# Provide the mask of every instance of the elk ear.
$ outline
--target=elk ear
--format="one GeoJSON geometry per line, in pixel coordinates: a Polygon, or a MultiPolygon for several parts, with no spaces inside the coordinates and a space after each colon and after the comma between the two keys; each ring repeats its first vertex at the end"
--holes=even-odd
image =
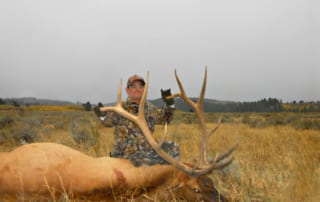
{"type": "Polygon", "coordinates": [[[197,180],[199,185],[202,189],[202,190],[206,191],[204,190],[210,190],[214,189],[214,187],[212,179],[206,176],[200,176],[197,180]]]}
{"type": "Polygon", "coordinates": [[[200,176],[198,179],[198,183],[202,191],[202,196],[205,202],[206,201],[220,201],[225,202],[223,201],[228,201],[224,196],[219,193],[219,192],[214,186],[212,179],[206,176],[200,176]]]}

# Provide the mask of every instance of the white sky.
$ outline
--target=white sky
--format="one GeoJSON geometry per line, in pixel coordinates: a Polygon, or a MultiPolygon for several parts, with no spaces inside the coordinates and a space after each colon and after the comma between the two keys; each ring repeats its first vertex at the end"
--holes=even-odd
{"type": "Polygon", "coordinates": [[[208,65],[208,80],[206,97],[219,100],[252,101],[270,97],[281,99],[285,101],[299,100],[312,101],[320,100],[320,38],[320,0],[229,0],[225,1],[203,0],[194,1],[184,0],[137,0],[133,1],[83,0],[0,0],[0,98],[25,97],[32,97],[96,103],[100,102],[111,102],[115,100],[120,77],[126,82],[127,78],[133,74],[146,75],[146,71],[150,71],[150,82],[149,99],[160,98],[160,88],[171,88],[174,93],[178,90],[174,77],[174,68],[177,70],[189,96],[198,96],[201,87],[205,66],[208,65]]]}

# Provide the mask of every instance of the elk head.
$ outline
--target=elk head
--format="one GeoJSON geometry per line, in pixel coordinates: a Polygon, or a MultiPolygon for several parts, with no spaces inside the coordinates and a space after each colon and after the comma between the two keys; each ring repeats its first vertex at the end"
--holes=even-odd
{"type": "Polygon", "coordinates": [[[207,68],[206,68],[200,96],[197,102],[192,101],[187,95],[179,78],[175,70],[175,77],[181,92],[168,97],[169,98],[181,97],[185,102],[193,108],[196,113],[199,120],[202,131],[202,140],[200,146],[200,156],[198,161],[194,164],[190,164],[184,163],[175,159],[169,155],[163,150],[161,148],[161,143],[159,143],[154,139],[152,134],[148,127],[147,123],[144,116],[144,104],[145,104],[148,91],[149,77],[149,73],[147,72],[145,87],[137,116],[128,112],[123,108],[121,103],[122,85],[122,79],[120,82],[117,98],[117,102],[115,106],[105,107],[100,108],[101,111],[113,111],[123,116],[137,124],[142,131],[146,139],[151,146],[164,160],[185,174],[172,181],[174,181],[172,190],[180,199],[180,197],[189,201],[199,200],[210,201],[225,201],[224,197],[220,195],[214,187],[211,179],[206,175],[217,169],[222,169],[231,163],[233,159],[224,160],[236,149],[237,145],[234,146],[224,153],[218,156],[213,160],[208,160],[207,155],[207,146],[209,137],[216,131],[220,124],[220,119],[216,126],[211,130],[207,128],[203,110],[203,104],[207,78],[207,68]]]}

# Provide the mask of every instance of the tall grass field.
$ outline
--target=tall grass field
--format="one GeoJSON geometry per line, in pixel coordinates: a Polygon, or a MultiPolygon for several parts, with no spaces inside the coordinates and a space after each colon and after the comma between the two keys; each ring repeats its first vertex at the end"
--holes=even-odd
{"type": "MultiPolygon", "coordinates": [[[[213,172],[211,176],[218,190],[233,201],[277,201],[282,202],[301,201],[316,202],[320,201],[320,113],[230,113],[220,114],[206,113],[207,124],[208,128],[213,128],[219,118],[222,118],[222,123],[217,131],[213,134],[208,143],[209,157],[213,159],[218,154],[226,151],[235,144],[239,145],[233,154],[234,162],[225,169],[213,172]]],[[[38,108],[27,108],[23,109],[9,108],[0,108],[0,151],[10,151],[18,146],[32,142],[55,142],[69,146],[92,156],[108,156],[113,147],[113,129],[104,127],[93,112],[88,112],[75,108],[47,108],[42,106],[38,108]]],[[[199,158],[199,146],[202,134],[201,129],[197,123],[197,118],[194,113],[181,112],[177,111],[172,122],[168,127],[168,141],[173,141],[179,144],[181,153],[181,161],[192,163],[199,158]]],[[[155,139],[161,139],[164,130],[164,126],[156,126],[155,139]]],[[[71,201],[65,197],[59,201],[71,201]]]]}

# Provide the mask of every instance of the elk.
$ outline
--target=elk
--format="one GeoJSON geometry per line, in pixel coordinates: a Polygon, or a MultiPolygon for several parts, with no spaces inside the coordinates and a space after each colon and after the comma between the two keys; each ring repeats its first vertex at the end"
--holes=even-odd
{"type": "MultiPolygon", "coordinates": [[[[207,68],[198,102],[193,102],[186,94],[175,70],[175,76],[181,93],[175,94],[171,97],[180,97],[196,111],[203,133],[199,161],[194,164],[184,163],[173,158],[161,149],[161,144],[154,139],[148,127],[144,117],[144,107],[140,107],[137,116],[125,111],[121,105],[122,82],[120,81],[116,105],[109,107],[100,107],[101,111],[113,111],[129,119],[139,126],[151,146],[169,165],[159,165],[135,167],[129,160],[109,157],[92,157],[64,145],[53,143],[34,143],[21,146],[10,152],[0,152],[0,198],[21,200],[30,199],[50,199],[57,200],[64,196],[75,199],[115,201],[121,200],[156,201],[181,199],[187,201],[226,201],[225,197],[220,194],[215,188],[212,181],[207,175],[216,169],[221,169],[230,164],[234,158],[228,158],[237,146],[231,148],[211,161],[207,159],[207,143],[210,136],[218,127],[220,122],[211,130],[207,129],[202,107],[206,85],[207,73],[207,68]]],[[[149,72],[147,78],[140,106],[144,106],[147,95],[149,79],[149,72]]]]}

